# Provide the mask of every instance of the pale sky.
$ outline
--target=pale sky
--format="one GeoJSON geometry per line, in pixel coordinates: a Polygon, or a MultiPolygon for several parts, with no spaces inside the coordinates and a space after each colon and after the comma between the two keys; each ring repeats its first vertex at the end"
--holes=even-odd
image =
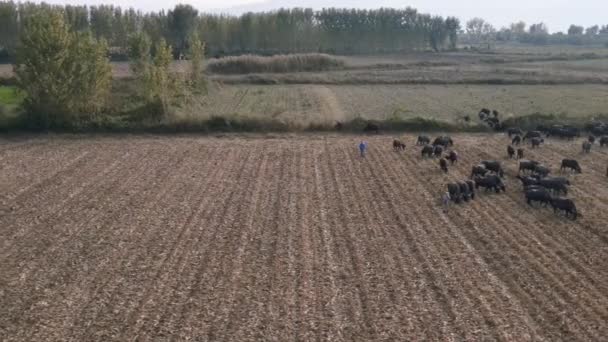
{"type": "Polygon", "coordinates": [[[285,7],[311,7],[317,9],[325,7],[342,7],[373,8],[386,7],[403,8],[409,6],[413,7],[422,12],[447,16],[455,16],[460,18],[463,22],[473,17],[481,17],[491,22],[495,27],[499,28],[521,19],[527,23],[545,22],[551,31],[565,31],[571,23],[587,27],[595,24],[602,25],[608,25],[608,0],[506,0],[500,1],[486,0],[482,1],[472,0],[335,0],[225,0],[218,1],[186,0],[182,1],[162,0],[47,0],[46,3],[67,4],[84,4],[88,5],[109,3],[123,7],[132,7],[146,11],[171,8],[177,3],[185,3],[190,4],[201,11],[237,14],[247,11],[265,11],[285,7]]]}

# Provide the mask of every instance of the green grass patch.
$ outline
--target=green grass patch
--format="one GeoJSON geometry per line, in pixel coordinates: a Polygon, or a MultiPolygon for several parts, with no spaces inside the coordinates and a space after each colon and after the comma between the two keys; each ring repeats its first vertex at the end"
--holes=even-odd
{"type": "Polygon", "coordinates": [[[20,93],[16,87],[12,86],[0,86],[0,105],[9,106],[16,106],[20,104],[23,100],[24,96],[20,93]]]}

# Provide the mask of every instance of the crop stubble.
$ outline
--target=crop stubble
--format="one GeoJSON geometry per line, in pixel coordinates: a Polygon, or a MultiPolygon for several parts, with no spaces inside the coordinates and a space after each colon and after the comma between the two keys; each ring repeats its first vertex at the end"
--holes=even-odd
{"type": "Polygon", "coordinates": [[[600,340],[608,335],[608,248],[606,168],[608,150],[594,149],[590,155],[580,155],[580,142],[550,142],[527,156],[550,165],[555,172],[562,157],[577,157],[585,172],[572,177],[572,194],[584,215],[577,223],[555,216],[550,210],[527,207],[514,176],[517,163],[507,160],[507,195],[479,194],[477,201],[443,212],[437,201],[447,182],[466,178],[471,166],[483,159],[504,159],[507,138],[500,135],[456,135],[456,148],[463,159],[444,176],[433,160],[422,160],[409,135],[407,152],[399,155],[390,149],[391,137],[369,137],[371,149],[365,161],[356,155],[356,137],[310,135],[267,138],[256,136],[216,138],[180,137],[73,138],[57,137],[0,141],[0,275],[0,337],[4,340],[119,340],[171,338],[209,340],[600,340]]]}

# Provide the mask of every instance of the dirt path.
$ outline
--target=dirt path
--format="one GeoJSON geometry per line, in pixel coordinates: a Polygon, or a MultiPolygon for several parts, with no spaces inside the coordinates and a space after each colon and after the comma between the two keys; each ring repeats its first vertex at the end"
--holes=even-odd
{"type": "Polygon", "coordinates": [[[321,85],[313,85],[312,89],[314,93],[317,97],[319,102],[322,114],[321,117],[325,119],[329,122],[344,121],[348,119],[348,117],[344,111],[337,97],[329,87],[321,85]]]}
{"type": "Polygon", "coordinates": [[[356,136],[281,135],[271,138],[230,136],[226,138],[173,137],[75,138],[52,137],[16,142],[0,141],[3,162],[0,175],[0,341],[39,340],[118,341],[131,340],[322,340],[326,341],[387,340],[600,341],[608,334],[608,228],[605,224],[608,195],[605,167],[608,162],[608,149],[595,148],[589,156],[580,154],[580,142],[548,140],[546,145],[527,154],[556,170],[562,157],[578,158],[585,173],[568,176],[572,183],[570,194],[584,216],[574,222],[554,214],[551,210],[526,206],[516,175],[517,162],[505,159],[508,138],[501,135],[454,136],[461,161],[446,175],[440,172],[436,160],[421,159],[412,134],[403,137],[409,147],[403,154],[391,151],[392,136],[369,137],[369,156],[362,160],[355,151],[356,136]],[[501,160],[506,168],[507,194],[478,193],[476,200],[444,212],[437,201],[447,182],[466,179],[472,165],[489,158],[501,160]]]}

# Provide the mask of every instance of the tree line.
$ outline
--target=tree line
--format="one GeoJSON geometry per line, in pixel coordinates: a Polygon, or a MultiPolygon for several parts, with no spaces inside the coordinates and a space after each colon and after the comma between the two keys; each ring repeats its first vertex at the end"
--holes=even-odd
{"type": "Polygon", "coordinates": [[[367,10],[330,8],[317,11],[302,8],[286,9],[262,13],[249,13],[238,16],[204,14],[189,5],[178,5],[167,11],[145,13],[110,5],[92,6],[65,6],[4,1],[0,3],[0,48],[9,54],[13,53],[27,19],[40,10],[54,10],[62,12],[67,25],[74,31],[90,31],[96,39],[104,39],[115,54],[126,53],[130,35],[144,31],[154,42],[164,38],[173,48],[176,57],[188,48],[188,38],[195,33],[206,42],[207,53],[213,55],[229,55],[251,53],[266,54],[308,52],[322,52],[348,54],[403,51],[421,49],[432,49],[437,51],[456,47],[460,23],[457,18],[436,16],[420,13],[412,8],[367,10]]]}
{"type": "Polygon", "coordinates": [[[554,44],[588,45],[595,44],[608,44],[608,25],[601,26],[596,25],[585,28],[583,26],[571,25],[566,32],[561,32],[549,33],[549,28],[542,22],[529,25],[522,21],[510,24],[508,27],[497,29],[488,22],[481,18],[474,18],[465,23],[465,29],[461,34],[461,42],[467,44],[474,44],[483,47],[490,47],[497,42],[515,42],[539,45],[554,44]]]}

